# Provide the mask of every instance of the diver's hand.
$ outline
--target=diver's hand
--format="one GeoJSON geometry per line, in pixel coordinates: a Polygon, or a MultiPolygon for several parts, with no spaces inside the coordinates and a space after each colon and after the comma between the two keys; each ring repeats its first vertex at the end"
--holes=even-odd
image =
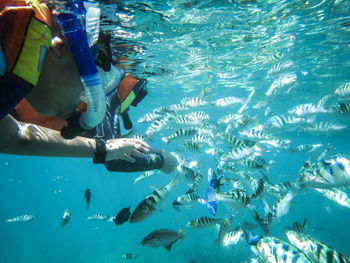
{"type": "Polygon", "coordinates": [[[173,155],[175,154],[164,152],[162,154],[164,158],[164,164],[162,168],[159,170],[162,171],[164,173],[168,174],[172,172],[179,164],[178,160],[177,160],[176,156],[173,155]]]}
{"type": "Polygon", "coordinates": [[[154,153],[157,153],[162,155],[164,159],[164,163],[162,168],[158,169],[162,172],[168,174],[172,172],[179,164],[179,162],[175,154],[173,153],[169,153],[161,149],[156,148],[152,148],[150,151],[154,153]]]}
{"type": "Polygon", "coordinates": [[[139,139],[125,138],[117,138],[119,139],[115,139],[107,140],[106,145],[107,154],[106,157],[106,161],[121,159],[131,162],[135,162],[136,160],[129,155],[133,155],[137,157],[143,157],[145,153],[149,152],[151,147],[145,142],[144,141],[139,139]]]}

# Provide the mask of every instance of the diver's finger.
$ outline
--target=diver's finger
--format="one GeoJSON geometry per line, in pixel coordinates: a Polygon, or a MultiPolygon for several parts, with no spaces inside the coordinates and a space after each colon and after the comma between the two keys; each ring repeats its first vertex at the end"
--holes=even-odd
{"type": "Polygon", "coordinates": [[[137,157],[141,157],[140,158],[144,157],[144,153],[140,151],[137,149],[133,149],[132,151],[131,149],[131,154],[137,157]]]}
{"type": "Polygon", "coordinates": [[[132,162],[132,163],[136,162],[136,159],[132,158],[134,157],[131,157],[129,153],[124,153],[124,158],[122,158],[126,161],[132,162]]]}

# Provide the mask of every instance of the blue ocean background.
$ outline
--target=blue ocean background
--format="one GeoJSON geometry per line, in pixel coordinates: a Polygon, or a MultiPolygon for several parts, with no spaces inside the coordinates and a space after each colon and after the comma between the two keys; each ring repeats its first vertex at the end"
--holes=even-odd
{"type": "MultiPolygon", "coordinates": [[[[130,114],[137,134],[144,134],[150,123],[137,123],[140,117],[158,107],[180,103],[183,98],[200,96],[202,90],[208,90],[210,101],[231,96],[246,98],[254,90],[256,91],[245,112],[262,124],[271,116],[285,114],[291,107],[306,103],[317,103],[323,96],[334,93],[335,88],[350,82],[350,1],[338,0],[194,1],[109,1],[100,3],[103,16],[100,27],[113,35],[113,57],[126,58],[119,61],[128,74],[147,79],[149,95],[135,108],[131,107],[130,114]],[[276,70],[272,73],[274,67],[281,61],[292,61],[294,65],[286,69],[276,70]],[[277,83],[276,93],[270,96],[265,95],[273,83],[277,83]],[[282,84],[287,73],[296,78],[289,84],[282,84]]],[[[211,216],[204,205],[175,211],[170,203],[189,188],[183,181],[173,190],[160,211],[143,222],[118,226],[106,221],[86,221],[87,216],[99,213],[115,216],[120,209],[131,205],[131,211],[149,194],[156,188],[166,185],[177,172],[168,175],[160,173],[134,184],[134,179],[143,173],[120,173],[108,172],[103,165],[93,165],[91,160],[75,158],[54,158],[0,155],[0,263],[17,262],[86,262],[125,262],[121,255],[127,253],[140,254],[133,262],[163,262],[186,263],[192,261],[197,263],[216,262],[247,262],[254,256],[249,247],[242,242],[231,248],[216,247],[213,242],[218,236],[217,229],[188,229],[185,224],[190,220],[202,216],[211,216]],[[142,239],[152,231],[160,228],[185,229],[186,239],[177,241],[170,252],[162,248],[149,248],[141,245],[142,239]],[[10,224],[3,221],[23,214],[38,215],[34,221],[24,224],[10,224]],[[71,221],[62,229],[61,219],[66,208],[71,211],[71,221]],[[84,200],[84,190],[91,188],[92,197],[89,211],[84,200]],[[62,189],[61,193],[55,194],[54,189],[62,189]]],[[[289,213],[271,227],[270,235],[286,239],[285,228],[307,217],[307,231],[314,237],[350,257],[350,213],[349,209],[332,202],[315,191],[305,190],[293,199],[289,213]]],[[[332,133],[316,135],[307,133],[283,132],[277,134],[278,138],[291,140],[294,147],[300,144],[323,144],[314,153],[316,158],[329,142],[333,147],[332,154],[350,155],[349,129],[350,123],[349,115],[334,114],[326,117],[330,121],[348,125],[346,129],[332,133]]],[[[267,174],[271,182],[278,183],[295,179],[300,168],[309,157],[309,153],[294,153],[273,149],[262,154],[265,159],[274,161],[267,174]]],[[[206,175],[209,168],[216,169],[216,161],[212,156],[183,151],[176,140],[165,146],[160,137],[171,135],[172,127],[166,127],[147,142],[153,147],[160,148],[198,162],[199,169],[206,175]]],[[[207,107],[200,108],[210,115],[210,119],[215,122],[221,117],[230,113],[236,113],[239,107],[207,107]]],[[[252,217],[252,210],[247,208],[236,214],[232,227],[242,222],[256,223],[252,217]]],[[[221,218],[231,213],[220,203],[216,217],[221,218]]],[[[254,199],[254,207],[262,212],[262,204],[254,199]]],[[[197,192],[204,195],[207,186],[203,185],[197,192]]],[[[251,232],[260,233],[260,229],[257,225],[251,232]]]]}

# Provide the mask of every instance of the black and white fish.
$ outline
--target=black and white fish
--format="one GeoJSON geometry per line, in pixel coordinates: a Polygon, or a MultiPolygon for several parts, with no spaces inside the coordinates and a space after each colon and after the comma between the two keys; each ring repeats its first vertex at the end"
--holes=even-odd
{"type": "Polygon", "coordinates": [[[299,177],[301,180],[304,186],[306,186],[323,189],[329,189],[339,187],[350,187],[350,159],[346,156],[338,155],[333,157],[321,160],[312,164],[309,168],[303,170],[299,173],[299,177]]]}
{"type": "Polygon", "coordinates": [[[193,127],[188,127],[190,128],[180,128],[174,131],[170,136],[160,138],[167,144],[169,144],[172,140],[177,139],[179,139],[188,138],[198,133],[198,129],[193,127]]]}
{"type": "Polygon", "coordinates": [[[221,224],[223,220],[222,219],[207,217],[201,217],[194,219],[187,222],[186,226],[192,228],[208,228],[214,226],[218,224],[221,224]]]}
{"type": "Polygon", "coordinates": [[[158,210],[163,203],[164,200],[175,186],[179,183],[180,179],[180,174],[178,173],[171,181],[170,183],[164,186],[159,188],[154,191],[143,200],[135,209],[131,215],[129,222],[131,223],[135,223],[140,222],[148,218],[158,211],[158,210]]]}
{"type": "Polygon", "coordinates": [[[226,97],[218,99],[212,102],[212,105],[215,106],[224,107],[229,106],[235,104],[239,104],[237,103],[243,104],[245,100],[243,98],[239,98],[231,96],[232,97],[226,97]]]}
{"type": "Polygon", "coordinates": [[[108,215],[99,213],[97,214],[96,214],[86,217],[86,220],[91,221],[102,221],[106,220],[110,218],[108,215]]]}
{"type": "Polygon", "coordinates": [[[37,217],[38,216],[29,214],[25,214],[23,215],[17,216],[13,218],[6,219],[5,222],[8,223],[27,223],[31,222],[37,218],[37,217]]]}
{"type": "Polygon", "coordinates": [[[275,237],[264,237],[259,240],[256,246],[251,246],[251,248],[255,254],[257,254],[262,257],[265,261],[263,262],[278,263],[304,263],[311,262],[307,256],[300,250],[287,242],[275,237]]]}
{"type": "Polygon", "coordinates": [[[236,228],[230,231],[228,231],[222,238],[222,242],[221,240],[222,246],[228,247],[234,245],[235,245],[241,240],[242,240],[244,234],[244,230],[241,228],[240,227],[236,227],[236,228]]]}
{"type": "Polygon", "coordinates": [[[303,132],[317,135],[324,134],[329,135],[330,133],[339,131],[347,128],[347,126],[345,124],[337,123],[329,121],[318,121],[318,122],[310,124],[309,125],[300,127],[300,128],[299,132],[303,132]]]}
{"type": "Polygon", "coordinates": [[[193,107],[205,106],[209,104],[209,102],[205,100],[198,97],[194,97],[190,98],[185,98],[181,100],[181,104],[185,105],[186,106],[191,107],[195,108],[193,107]]]}
{"type": "Polygon", "coordinates": [[[288,114],[290,115],[303,116],[314,115],[320,113],[327,113],[331,112],[327,109],[323,107],[316,107],[318,106],[311,103],[307,103],[309,104],[303,104],[295,106],[288,110],[288,114]]]}
{"type": "Polygon", "coordinates": [[[343,263],[350,262],[350,259],[341,253],[337,251],[331,247],[320,241],[304,233],[291,230],[286,232],[288,239],[292,244],[305,253],[306,256],[314,263],[328,263],[326,262],[343,263]]]}
{"type": "Polygon", "coordinates": [[[218,236],[216,240],[214,240],[214,243],[219,246],[222,245],[222,241],[224,236],[227,232],[227,231],[230,227],[232,224],[234,219],[234,215],[231,215],[222,220],[222,222],[220,224],[219,232],[218,236]]]}
{"type": "Polygon", "coordinates": [[[345,84],[341,84],[334,92],[334,94],[340,97],[341,98],[346,100],[350,98],[350,83],[343,83],[345,84]]]}

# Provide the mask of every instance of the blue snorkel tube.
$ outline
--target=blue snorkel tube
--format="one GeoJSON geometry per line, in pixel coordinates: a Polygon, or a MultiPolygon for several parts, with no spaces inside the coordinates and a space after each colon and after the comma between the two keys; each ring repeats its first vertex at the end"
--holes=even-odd
{"type": "MultiPolygon", "coordinates": [[[[73,8],[73,12],[63,13],[58,14],[58,18],[65,34],[79,70],[81,80],[84,86],[85,95],[87,99],[87,111],[83,114],[77,113],[67,120],[68,125],[61,130],[61,136],[66,139],[71,139],[85,132],[94,128],[102,121],[106,111],[106,104],[105,93],[103,89],[101,79],[93,58],[83,26],[77,15],[81,15],[83,12],[77,12],[73,8]]],[[[85,11],[81,1],[73,1],[69,3],[75,5],[80,11],[85,11]]]]}

